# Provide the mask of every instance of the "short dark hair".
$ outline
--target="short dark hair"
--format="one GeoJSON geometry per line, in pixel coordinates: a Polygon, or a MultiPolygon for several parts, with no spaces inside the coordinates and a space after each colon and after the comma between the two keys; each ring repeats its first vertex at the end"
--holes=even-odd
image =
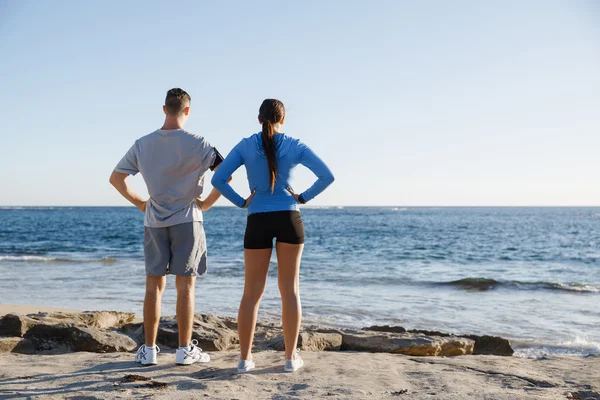
{"type": "Polygon", "coordinates": [[[182,113],[185,108],[191,104],[191,98],[189,94],[182,89],[178,88],[173,88],[167,92],[165,103],[166,110],[168,114],[173,115],[178,115],[182,113]]]}

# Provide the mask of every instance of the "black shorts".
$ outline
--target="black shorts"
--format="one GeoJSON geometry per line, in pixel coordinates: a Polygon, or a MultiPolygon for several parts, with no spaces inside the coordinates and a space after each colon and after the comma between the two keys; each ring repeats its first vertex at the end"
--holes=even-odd
{"type": "Polygon", "coordinates": [[[275,212],[255,213],[248,216],[244,242],[244,249],[269,249],[273,247],[273,239],[276,238],[278,242],[292,244],[304,244],[304,228],[302,219],[299,211],[277,211],[275,212]]]}

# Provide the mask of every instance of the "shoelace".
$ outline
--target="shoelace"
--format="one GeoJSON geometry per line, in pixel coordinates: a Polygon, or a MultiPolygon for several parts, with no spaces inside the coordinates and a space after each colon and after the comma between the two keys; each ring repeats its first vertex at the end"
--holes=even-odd
{"type": "Polygon", "coordinates": [[[189,351],[184,349],[184,350],[186,354],[190,354],[194,352],[194,349],[198,349],[199,352],[202,353],[202,349],[198,347],[199,342],[195,339],[192,339],[190,349],[189,351]]]}
{"type": "MultiPolygon", "coordinates": [[[[141,345],[137,351],[137,355],[138,355],[145,359],[146,351],[146,349],[149,347],[144,344],[142,347],[141,345]]],[[[157,352],[157,354],[160,353],[160,349],[158,345],[155,345],[155,348],[157,352]]]]}

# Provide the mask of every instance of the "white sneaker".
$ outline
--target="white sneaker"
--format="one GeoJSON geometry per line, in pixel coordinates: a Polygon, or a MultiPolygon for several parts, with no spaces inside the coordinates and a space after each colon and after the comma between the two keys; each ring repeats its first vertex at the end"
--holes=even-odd
{"type": "Polygon", "coordinates": [[[239,373],[243,373],[248,372],[253,369],[255,368],[255,364],[252,359],[248,360],[239,360],[237,371],[239,373]]]}
{"type": "Polygon", "coordinates": [[[207,363],[211,360],[209,354],[205,353],[197,346],[198,344],[197,340],[194,339],[188,348],[178,348],[176,352],[176,365],[189,365],[193,364],[197,362],[207,363]]]}
{"type": "Polygon", "coordinates": [[[146,346],[145,344],[141,346],[137,351],[135,361],[143,365],[157,365],[157,355],[160,351],[160,349],[156,344],[153,348],[146,346]]]}
{"type": "Polygon", "coordinates": [[[293,354],[291,360],[286,360],[284,370],[285,368],[285,372],[294,372],[303,367],[304,363],[302,359],[299,354],[300,350],[298,348],[293,354]]]}

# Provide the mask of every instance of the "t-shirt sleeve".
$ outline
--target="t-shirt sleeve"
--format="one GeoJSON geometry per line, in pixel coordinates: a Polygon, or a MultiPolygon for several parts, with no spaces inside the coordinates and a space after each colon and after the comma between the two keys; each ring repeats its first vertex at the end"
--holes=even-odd
{"type": "Polygon", "coordinates": [[[115,168],[115,171],[118,172],[127,174],[132,175],[136,175],[139,171],[138,159],[137,155],[136,144],[134,144],[125,155],[119,162],[115,168]]]}
{"type": "Polygon", "coordinates": [[[200,146],[199,154],[202,159],[202,169],[206,171],[210,169],[212,172],[216,168],[222,163],[224,159],[217,149],[211,145],[208,141],[204,140],[200,146]]]}

